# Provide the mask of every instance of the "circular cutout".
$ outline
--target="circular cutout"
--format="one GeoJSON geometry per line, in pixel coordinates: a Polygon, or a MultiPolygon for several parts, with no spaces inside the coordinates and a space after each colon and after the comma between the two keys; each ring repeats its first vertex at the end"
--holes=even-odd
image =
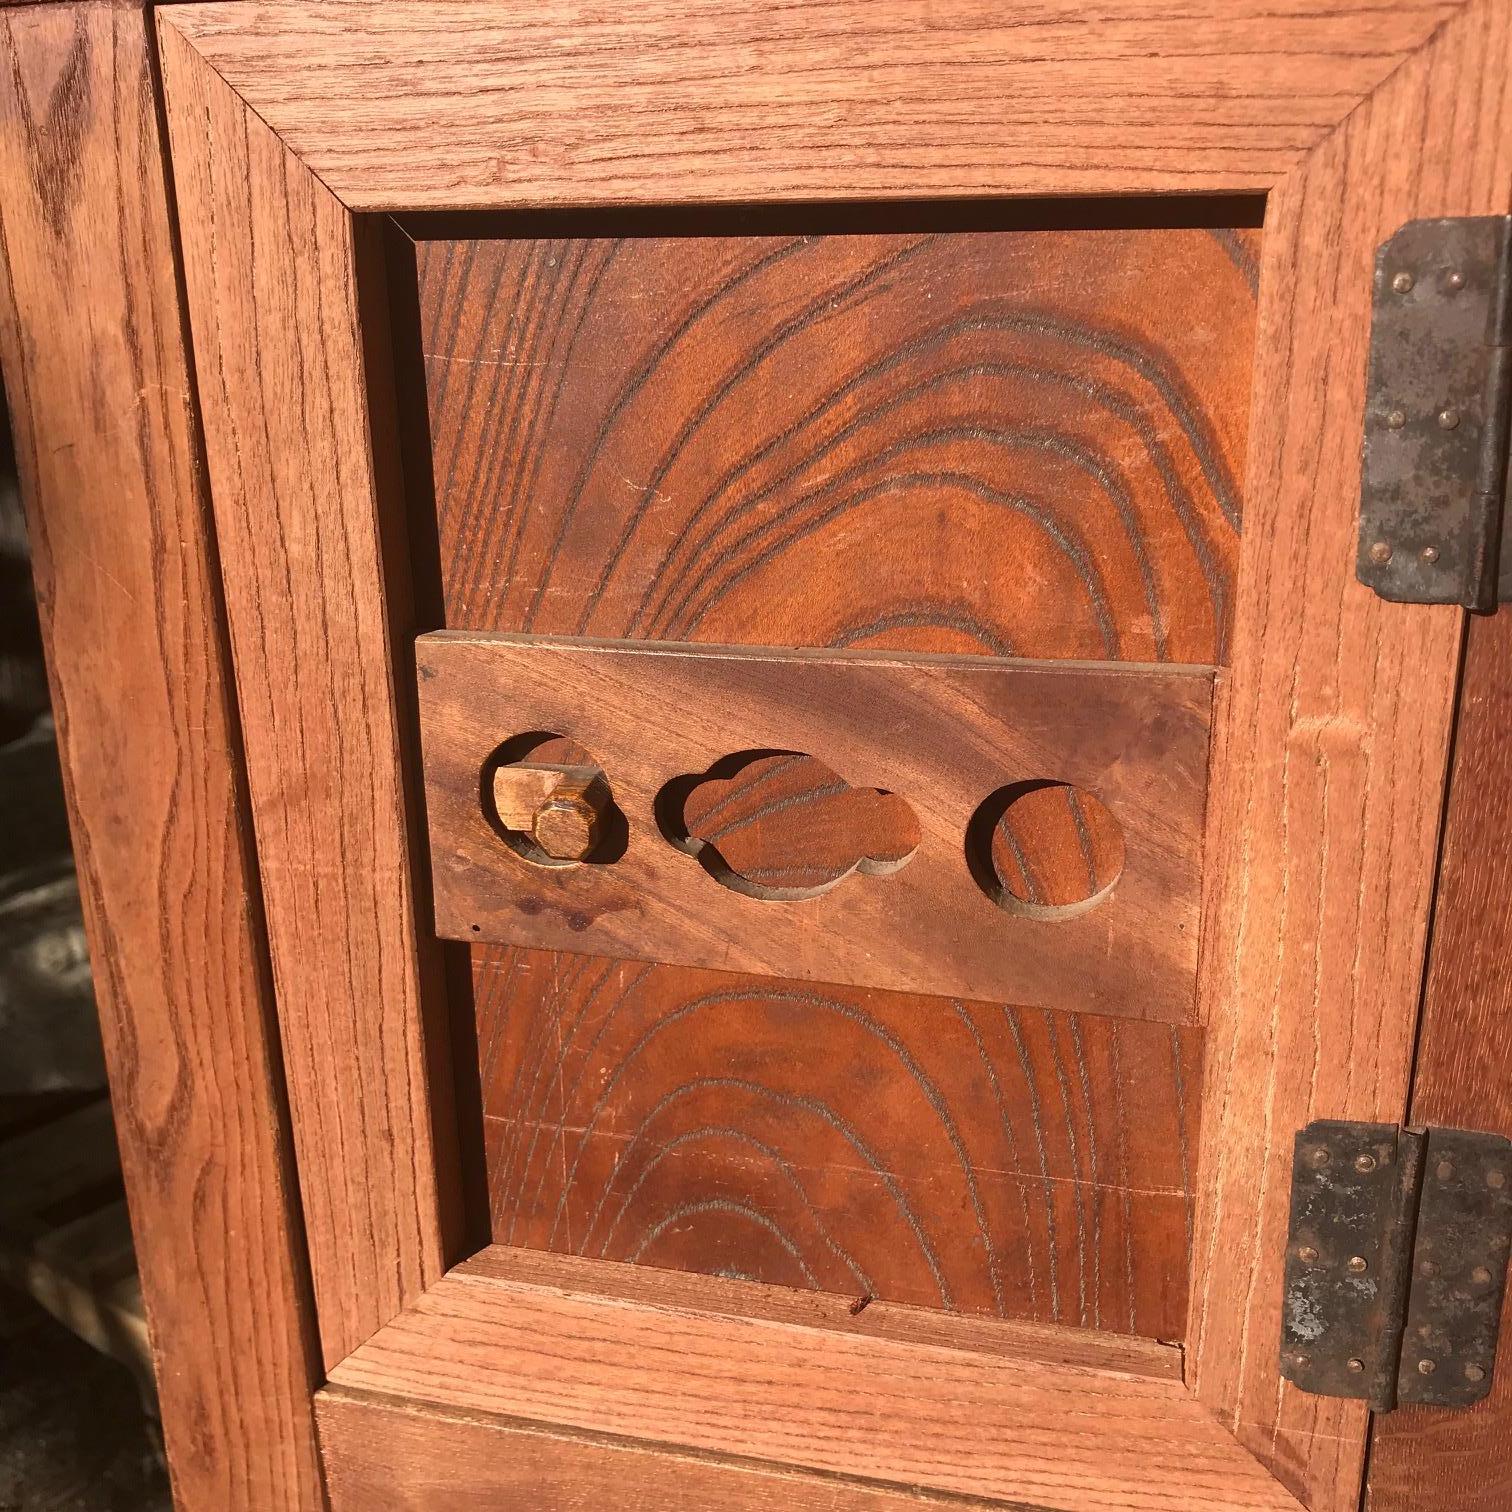
{"type": "Polygon", "coordinates": [[[967,830],[967,860],[980,886],[999,907],[1024,916],[1048,920],[1067,919],[1086,912],[1107,897],[1123,872],[1125,853],[1122,829],[1105,805],[1090,791],[1049,779],[1010,785],[995,792],[977,809],[967,830]]]}
{"type": "Polygon", "coordinates": [[[610,863],[622,857],[628,845],[628,825],[613,798],[606,776],[588,751],[568,738],[552,732],[534,731],[512,737],[496,749],[484,765],[481,776],[483,811],[493,829],[516,855],[535,866],[554,867],[610,863]]]}

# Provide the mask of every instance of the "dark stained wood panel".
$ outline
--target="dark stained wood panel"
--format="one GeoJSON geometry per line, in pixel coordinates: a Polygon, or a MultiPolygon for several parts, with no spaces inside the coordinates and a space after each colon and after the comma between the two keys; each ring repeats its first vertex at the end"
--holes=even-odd
{"type": "Polygon", "coordinates": [[[537,239],[418,243],[417,255],[448,625],[556,634],[1139,660],[1222,661],[1226,655],[1254,318],[1254,232],[1160,229],[842,236],[537,239]]]}
{"type": "Polygon", "coordinates": [[[1032,1318],[1177,1339],[1186,1303],[1187,1194],[1195,1145],[1198,1036],[1191,1029],[514,949],[475,951],[475,992],[487,1130],[493,1232],[497,1242],[978,1313],[1032,1318]]]}
{"type": "MultiPolygon", "coordinates": [[[[463,629],[1006,656],[1224,663],[1237,548],[1260,235],[1251,228],[1080,229],[844,236],[586,236],[582,226],[512,238],[416,241],[414,250],[438,537],[438,623],[463,629]]],[[[1096,1176],[1043,1176],[1034,1135],[1027,1167],[986,1160],[1007,1198],[1038,1201],[1029,1248],[1006,1217],[996,1281],[1005,1313],[1181,1337],[1191,1190],[1183,1143],[1201,1038],[1134,1023],[973,1003],[972,1017],[1013,1014],[1044,1029],[1039,1079],[998,1076],[1003,1110],[1055,1150],[1098,1153],[1096,1176]],[[1108,1159],[1074,1107],[1091,1106],[1097,1127],[1159,1130],[1160,1174],[1108,1159]],[[1072,1033],[1103,1057],[1084,1104],[1068,1103],[1048,1045],[1058,1046],[1067,1089],[1080,1089],[1072,1033]]],[[[637,983],[640,1012],[672,1015],[707,989],[705,972],[486,948],[474,951],[481,1042],[559,1031],[583,1010],[573,991],[586,973],[637,983]],[[516,981],[517,996],[499,1010],[501,975],[516,981]]],[[[1006,887],[1057,901],[1105,884],[1111,863],[1094,829],[1059,826],[1046,801],[1009,810],[988,848],[1006,887]],[[1052,823],[1036,837],[1020,823],[1032,809],[1052,823]]],[[[572,1249],[505,1164],[505,1130],[525,1148],[543,1119],[508,1078],[484,1076],[495,1238],[572,1249]]],[[[833,1018],[811,1016],[803,1032],[809,1062],[835,1067],[828,1093],[835,1115],[872,1138],[903,1081],[882,1062],[851,1078],[833,1018]]],[[[708,1271],[728,1266],[731,1245],[755,1246],[753,1222],[713,1206],[642,1254],[642,1261],[708,1271]]],[[[959,1185],[919,1178],[909,1195],[922,1224],[955,1254],[976,1255],[959,1185]]],[[[804,1189],[819,1222],[871,1257],[861,1198],[837,1176],[804,1189]]],[[[710,1159],[727,1185],[752,1167],[678,1144],[647,1181],[696,1202],[710,1159]]],[[[902,1296],[941,1306],[933,1274],[907,1276],[870,1257],[866,1265],[902,1296]]],[[[950,1287],[951,1306],[990,1311],[1000,1306],[989,1268],[950,1287]]],[[[927,1043],[956,1005],[918,998],[910,1032],[927,1043]]],[[[950,1119],[980,1140],[981,1101],[958,1109],[948,1080],[937,1085],[950,1119]]],[[[803,1275],[760,1224],[769,1280],[803,1275]]],[[[825,1286],[855,1280],[821,1244],[818,1260],[799,1248],[825,1286]]],[[[841,995],[867,1011],[891,998],[851,988],[841,995]]],[[[783,1189],[771,1166],[748,1206],[783,1189]]],[[[754,978],[749,985],[777,995],[813,989],[754,978]]],[[[613,1162],[602,1152],[584,1159],[601,1181],[613,1162]]],[[[745,837],[758,866],[768,839],[745,837]]],[[[617,1095],[639,1097],[632,1068],[617,1095]]]]}

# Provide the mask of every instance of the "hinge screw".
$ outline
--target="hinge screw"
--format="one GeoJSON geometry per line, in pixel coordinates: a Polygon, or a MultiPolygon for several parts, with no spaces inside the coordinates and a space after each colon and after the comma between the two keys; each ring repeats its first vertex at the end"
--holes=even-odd
{"type": "Polygon", "coordinates": [[[1365,1367],[1363,1360],[1357,1357],[1351,1357],[1346,1361],[1347,1369],[1352,1373],[1362,1373],[1365,1367]]]}
{"type": "Polygon", "coordinates": [[[1454,1176],[1454,1166],[1449,1160],[1443,1160],[1438,1163],[1435,1174],[1440,1181],[1447,1181],[1454,1176]]]}
{"type": "Polygon", "coordinates": [[[1407,415],[1402,409],[1394,409],[1387,414],[1386,419],[1387,426],[1395,431],[1401,429],[1406,425],[1407,415]]]}
{"type": "Polygon", "coordinates": [[[1445,408],[1438,413],[1437,422],[1441,429],[1450,430],[1457,428],[1460,423],[1460,416],[1457,410],[1450,408],[1445,408]]]}
{"type": "Polygon", "coordinates": [[[1492,1279],[1492,1274],[1486,1266],[1477,1266],[1472,1270],[1470,1280],[1477,1285],[1488,1285],[1492,1279]]]}
{"type": "Polygon", "coordinates": [[[1487,1185],[1494,1189],[1500,1189],[1505,1186],[1506,1180],[1505,1173],[1498,1169],[1493,1169],[1487,1172],[1486,1179],[1487,1185]]]}
{"type": "Polygon", "coordinates": [[[1392,280],[1392,287],[1398,294],[1404,294],[1411,291],[1415,282],[1413,275],[1409,272],[1403,271],[1397,273],[1392,280]]]}
{"type": "Polygon", "coordinates": [[[1369,1173],[1375,1170],[1378,1164],[1376,1157],[1368,1153],[1362,1153],[1354,1159],[1354,1168],[1361,1173],[1369,1173]]]}
{"type": "Polygon", "coordinates": [[[1392,560],[1393,550],[1389,543],[1382,541],[1377,541],[1371,547],[1369,553],[1372,562],[1382,566],[1392,560]]]}
{"type": "Polygon", "coordinates": [[[1438,560],[1440,554],[1438,547],[1431,545],[1423,547],[1420,554],[1421,558],[1425,563],[1432,564],[1438,560]]]}
{"type": "Polygon", "coordinates": [[[1368,1269],[1368,1262],[1363,1256],[1353,1256],[1347,1262],[1346,1269],[1353,1274],[1364,1274],[1368,1269]]]}
{"type": "Polygon", "coordinates": [[[1473,1383],[1478,1383],[1484,1380],[1486,1373],[1485,1368],[1478,1364],[1471,1363],[1464,1366],[1464,1374],[1467,1380],[1473,1383]]]}
{"type": "Polygon", "coordinates": [[[1311,1263],[1317,1261],[1319,1253],[1315,1247],[1304,1245],[1298,1249],[1297,1254],[1299,1259],[1305,1263],[1311,1263]]]}
{"type": "Polygon", "coordinates": [[[1436,1262],[1429,1260],[1425,1260],[1420,1263],[1419,1270],[1420,1274],[1426,1278],[1431,1278],[1436,1276],[1439,1271],[1439,1267],[1436,1262]]]}
{"type": "Polygon", "coordinates": [[[1424,1358],[1419,1360],[1417,1367],[1419,1373],[1425,1376],[1432,1375],[1436,1369],[1436,1362],[1429,1358],[1424,1358]]]}

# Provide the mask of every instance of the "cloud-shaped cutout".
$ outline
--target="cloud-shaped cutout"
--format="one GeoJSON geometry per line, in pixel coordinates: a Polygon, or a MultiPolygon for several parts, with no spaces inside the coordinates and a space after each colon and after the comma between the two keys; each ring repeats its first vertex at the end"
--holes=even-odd
{"type": "Polygon", "coordinates": [[[659,801],[667,837],[694,856],[722,883],[750,896],[777,901],[812,898],[830,890],[854,871],[880,876],[898,870],[910,860],[920,841],[918,821],[910,805],[898,795],[874,788],[853,787],[822,762],[801,752],[741,752],[721,759],[702,774],[673,780],[659,801]]]}

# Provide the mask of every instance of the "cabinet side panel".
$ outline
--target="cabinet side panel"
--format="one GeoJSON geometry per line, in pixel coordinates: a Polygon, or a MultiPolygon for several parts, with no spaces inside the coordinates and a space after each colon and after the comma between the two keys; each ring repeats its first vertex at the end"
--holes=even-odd
{"type": "Polygon", "coordinates": [[[139,7],[81,4],[0,11],[0,236],[0,355],[16,433],[86,925],[177,1507],[193,1512],[317,1512],[324,1505],[309,1397],[319,1371],[285,1119],[211,530],[196,439],[145,18],[139,7]]]}
{"type": "MultiPolygon", "coordinates": [[[[1425,1005],[1412,1091],[1411,1121],[1512,1134],[1512,793],[1512,608],[1471,620],[1462,685],[1425,1005]]],[[[1368,1505],[1372,1512],[1427,1512],[1448,1504],[1464,1512],[1493,1512],[1512,1503],[1512,1330],[1504,1321],[1492,1393],[1470,1409],[1450,1411],[1410,1406],[1377,1420],[1371,1450],[1368,1505]]]]}

